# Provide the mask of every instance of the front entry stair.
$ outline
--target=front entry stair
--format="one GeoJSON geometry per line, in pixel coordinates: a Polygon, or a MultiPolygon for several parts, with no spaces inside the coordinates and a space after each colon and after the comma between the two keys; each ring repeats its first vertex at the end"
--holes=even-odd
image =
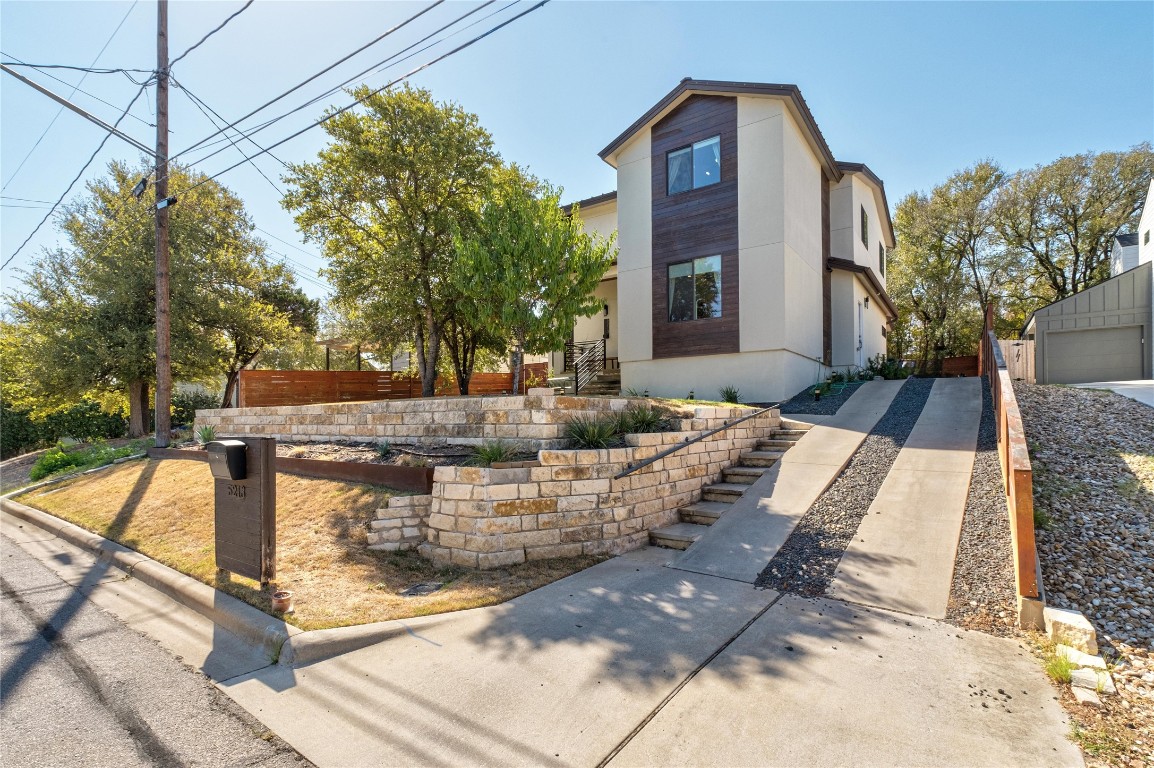
{"type": "Polygon", "coordinates": [[[784,456],[785,452],[806,434],[809,426],[796,422],[788,422],[789,426],[775,429],[769,438],[758,442],[755,450],[744,452],[736,465],[723,470],[722,482],[706,486],[702,490],[702,499],[679,509],[680,522],[666,527],[649,531],[650,543],[655,546],[684,550],[690,546],[740,498],[758,478],[784,456]]]}

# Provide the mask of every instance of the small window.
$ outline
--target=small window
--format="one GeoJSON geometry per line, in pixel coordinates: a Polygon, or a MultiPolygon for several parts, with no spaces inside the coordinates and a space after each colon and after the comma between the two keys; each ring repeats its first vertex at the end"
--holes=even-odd
{"type": "Polygon", "coordinates": [[[1149,243],[1150,241],[1151,232],[1152,231],[1148,230],[1144,233],[1144,238],[1143,243],[1144,245],[1149,243]]]}
{"type": "Polygon", "coordinates": [[[885,248],[883,243],[879,242],[878,251],[880,276],[885,277],[886,257],[885,248]]]}
{"type": "Polygon", "coordinates": [[[868,215],[863,205],[861,207],[860,213],[861,221],[861,233],[860,233],[862,244],[868,248],[869,236],[869,222],[868,215]]]}
{"type": "Polygon", "coordinates": [[[721,257],[716,255],[668,266],[669,288],[669,321],[676,322],[717,317],[721,317],[721,257]]]}
{"type": "Polygon", "coordinates": [[[715,136],[687,147],[669,152],[667,156],[667,194],[672,195],[718,183],[720,179],[720,136],[715,136]]]}

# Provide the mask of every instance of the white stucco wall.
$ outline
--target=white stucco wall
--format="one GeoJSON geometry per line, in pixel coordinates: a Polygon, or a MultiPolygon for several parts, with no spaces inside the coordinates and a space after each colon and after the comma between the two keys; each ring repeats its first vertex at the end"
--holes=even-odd
{"type": "Polygon", "coordinates": [[[584,231],[598,234],[607,239],[618,230],[617,203],[615,199],[579,209],[579,215],[581,219],[584,231]]]}
{"type": "Polygon", "coordinates": [[[860,265],[870,267],[885,287],[886,279],[879,262],[878,244],[882,243],[888,248],[893,246],[883,223],[885,212],[881,206],[880,197],[872,185],[859,173],[846,173],[840,182],[831,189],[831,257],[851,260],[860,265]],[[861,210],[864,206],[868,217],[868,247],[861,241],[861,210]]]}
{"type": "Polygon", "coordinates": [[[1143,208],[1138,229],[1138,255],[1137,264],[1154,262],[1154,182],[1152,180],[1143,208]]]}
{"type": "Polygon", "coordinates": [[[832,348],[831,363],[834,368],[852,367],[867,364],[870,359],[886,352],[886,340],[882,330],[886,323],[886,315],[876,299],[872,297],[862,278],[853,272],[835,269],[832,273],[832,348]],[[862,309],[860,336],[863,347],[860,356],[858,351],[859,329],[859,304],[862,309]]]}
{"type": "Polygon", "coordinates": [[[733,385],[739,388],[744,402],[774,402],[793,395],[824,377],[819,362],[784,350],[735,353],[698,358],[673,358],[623,363],[621,369],[623,389],[649,390],[650,396],[683,398],[693,389],[696,399],[717,400],[721,386],[733,385]]]}
{"type": "Polygon", "coordinates": [[[784,348],[818,361],[822,353],[822,248],[821,189],[822,179],[820,163],[791,114],[787,111],[784,116],[784,234],[785,238],[784,259],[784,348]]]}
{"type": "Polygon", "coordinates": [[[622,362],[652,360],[652,192],[650,131],[646,129],[638,133],[618,154],[618,195],[617,216],[619,231],[618,279],[617,284],[618,295],[628,297],[618,308],[620,334],[618,346],[618,356],[622,362]]]}
{"type": "Polygon", "coordinates": [[[603,311],[588,317],[578,318],[574,330],[574,341],[595,341],[602,338],[604,333],[604,320],[608,317],[610,321],[610,335],[606,344],[606,356],[611,357],[618,357],[618,348],[619,330],[617,326],[618,317],[617,280],[602,280],[593,294],[603,305],[607,305],[609,309],[607,316],[603,311]]]}

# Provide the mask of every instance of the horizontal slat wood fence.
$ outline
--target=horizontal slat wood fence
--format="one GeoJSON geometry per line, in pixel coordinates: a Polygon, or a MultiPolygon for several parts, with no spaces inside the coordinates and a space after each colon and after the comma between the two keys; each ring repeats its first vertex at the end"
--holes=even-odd
{"type": "MultiPolygon", "coordinates": [[[[240,373],[238,388],[238,407],[288,406],[343,402],[418,398],[422,396],[420,378],[410,378],[401,373],[368,371],[291,371],[245,370],[240,373]]],[[[512,393],[512,372],[506,373],[476,373],[470,378],[469,395],[496,395],[512,393]]],[[[524,366],[520,392],[525,392],[529,383],[543,384],[548,374],[548,364],[535,363],[524,366]]],[[[460,393],[455,380],[438,379],[436,396],[454,396],[460,393]]]]}

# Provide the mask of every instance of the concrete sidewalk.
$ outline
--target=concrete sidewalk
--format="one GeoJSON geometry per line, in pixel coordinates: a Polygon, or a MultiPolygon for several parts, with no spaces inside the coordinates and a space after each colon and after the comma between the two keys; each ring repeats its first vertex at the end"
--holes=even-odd
{"type": "Polygon", "coordinates": [[[828,595],[839,599],[944,620],[954,566],[978,440],[978,428],[982,415],[982,384],[980,378],[938,379],[914,428],[890,470],[836,570],[828,595]]]}
{"type": "Polygon", "coordinates": [[[1154,380],[1141,380],[1100,382],[1069,385],[1077,388],[1098,389],[1107,389],[1124,396],[1154,408],[1154,380]]]}
{"type": "Polygon", "coordinates": [[[718,576],[752,584],[812,504],[840,473],[869,432],[886,411],[904,381],[879,381],[864,383],[834,416],[824,418],[762,476],[688,549],[674,560],[670,566],[679,570],[718,576]]]}

